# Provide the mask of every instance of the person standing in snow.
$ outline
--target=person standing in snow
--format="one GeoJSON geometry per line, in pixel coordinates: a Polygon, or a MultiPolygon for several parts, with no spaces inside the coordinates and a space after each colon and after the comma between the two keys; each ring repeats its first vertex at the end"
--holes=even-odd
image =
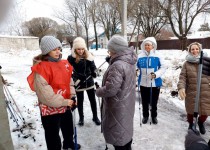
{"type": "Polygon", "coordinates": [[[156,52],[157,45],[156,41],[154,37],[148,37],[142,42],[141,46],[141,50],[142,50],[139,56],[137,64],[137,68],[141,71],[140,72],[138,79],[138,88],[140,85],[141,97],[142,97],[143,115],[142,123],[145,124],[148,122],[149,114],[149,105],[151,105],[151,117],[153,125],[158,123],[157,116],[157,106],[160,90],[161,85],[162,87],[162,81],[161,77],[164,73],[166,69],[166,66],[163,59],[157,51],[156,52]],[[151,92],[152,90],[152,94],[151,96],[151,92]]]}
{"type": "MultiPolygon", "coordinates": [[[[52,36],[44,36],[41,40],[40,44],[40,48],[42,52],[42,54],[35,58],[41,58],[36,61],[35,65],[31,67],[32,72],[27,78],[30,88],[35,91],[38,98],[41,115],[41,119],[44,129],[45,133],[45,137],[48,150],[61,150],[61,139],[59,135],[59,131],[61,127],[63,138],[63,149],[70,149],[68,148],[74,149],[75,145],[73,141],[73,124],[72,113],[70,108],[72,108],[76,105],[72,98],[75,94],[74,83],[71,77],[73,68],[68,62],[67,60],[61,60],[62,55],[61,54],[61,48],[62,46],[59,40],[52,36]]],[[[77,147],[80,149],[80,145],[78,143],[77,147]]]]}
{"type": "MultiPolygon", "coordinates": [[[[188,50],[188,55],[186,56],[186,60],[183,65],[179,78],[178,87],[178,92],[182,100],[186,99],[185,100],[185,106],[187,114],[187,120],[189,124],[189,129],[192,129],[193,125],[193,116],[194,112],[195,102],[197,87],[198,70],[200,54],[202,48],[200,43],[194,42],[189,45],[188,50]]],[[[199,113],[198,122],[199,130],[201,134],[205,134],[206,130],[205,129],[204,123],[209,115],[210,115],[210,105],[209,101],[210,97],[210,85],[209,87],[210,81],[210,76],[204,75],[202,75],[201,78],[200,96],[199,99],[199,113]]]]}
{"type": "Polygon", "coordinates": [[[128,48],[128,43],[122,36],[114,35],[109,41],[107,46],[109,55],[110,55],[109,66],[105,73],[103,77],[102,86],[96,90],[96,94],[98,97],[102,97],[101,116],[102,114],[102,131],[106,142],[113,145],[116,150],[131,150],[132,139],[133,135],[133,121],[135,108],[136,92],[135,90],[136,86],[136,69],[135,65],[137,60],[137,57],[133,49],[128,48]]]}
{"type": "Polygon", "coordinates": [[[97,112],[97,105],[95,95],[94,82],[93,78],[96,78],[97,75],[95,71],[96,71],[96,67],[94,61],[94,57],[87,49],[87,47],[84,39],[80,37],[77,37],[73,42],[73,46],[72,48],[71,55],[67,58],[69,62],[73,67],[73,79],[75,83],[76,93],[78,101],[79,122],[78,124],[83,127],[84,123],[83,103],[84,99],[84,91],[86,91],[89,99],[93,116],[92,120],[96,125],[100,125],[101,123],[98,117],[97,112]]]}

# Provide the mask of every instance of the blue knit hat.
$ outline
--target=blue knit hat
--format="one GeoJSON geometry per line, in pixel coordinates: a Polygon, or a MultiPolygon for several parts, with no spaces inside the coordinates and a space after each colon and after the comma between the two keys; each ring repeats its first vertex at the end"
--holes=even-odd
{"type": "Polygon", "coordinates": [[[44,36],[41,40],[40,44],[40,48],[42,52],[42,55],[46,55],[47,54],[51,51],[59,47],[61,48],[62,46],[60,41],[56,38],[52,36],[44,36]]]}

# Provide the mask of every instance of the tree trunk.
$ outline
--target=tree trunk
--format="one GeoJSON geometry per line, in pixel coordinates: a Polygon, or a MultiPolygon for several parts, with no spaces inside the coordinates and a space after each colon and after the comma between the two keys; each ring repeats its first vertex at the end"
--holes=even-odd
{"type": "Polygon", "coordinates": [[[179,38],[180,42],[180,46],[182,47],[180,47],[182,51],[187,50],[187,37],[183,36],[179,38]]]}

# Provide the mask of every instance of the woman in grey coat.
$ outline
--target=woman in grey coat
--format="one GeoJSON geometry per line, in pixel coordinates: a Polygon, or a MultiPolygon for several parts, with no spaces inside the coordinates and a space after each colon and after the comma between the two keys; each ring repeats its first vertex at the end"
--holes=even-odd
{"type": "Polygon", "coordinates": [[[131,150],[131,146],[133,134],[133,120],[134,116],[135,104],[136,94],[135,96],[136,78],[135,66],[137,59],[137,57],[133,50],[133,49],[128,48],[128,44],[126,40],[121,36],[115,35],[110,40],[108,43],[108,52],[110,55],[109,66],[103,77],[102,86],[96,90],[96,94],[98,97],[102,97],[102,104],[101,108],[102,118],[102,130],[106,142],[113,145],[115,148],[115,150],[131,150]]]}

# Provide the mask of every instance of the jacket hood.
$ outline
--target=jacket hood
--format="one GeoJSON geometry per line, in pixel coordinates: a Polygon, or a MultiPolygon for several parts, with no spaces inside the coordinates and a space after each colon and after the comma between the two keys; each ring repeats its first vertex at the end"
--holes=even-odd
{"type": "Polygon", "coordinates": [[[157,48],[157,43],[154,37],[148,37],[145,39],[144,40],[141,45],[141,50],[144,50],[145,49],[145,45],[146,41],[150,41],[153,45],[154,48],[152,49],[156,50],[157,48]]]}
{"type": "Polygon", "coordinates": [[[42,60],[41,61],[42,54],[40,54],[36,56],[33,58],[33,65],[35,65],[41,62],[42,60]]]}
{"type": "Polygon", "coordinates": [[[122,53],[117,53],[111,57],[110,64],[111,64],[117,60],[120,60],[128,63],[133,65],[134,64],[137,62],[137,56],[134,51],[133,47],[130,48],[127,49],[127,50],[120,52],[122,53]]]}

